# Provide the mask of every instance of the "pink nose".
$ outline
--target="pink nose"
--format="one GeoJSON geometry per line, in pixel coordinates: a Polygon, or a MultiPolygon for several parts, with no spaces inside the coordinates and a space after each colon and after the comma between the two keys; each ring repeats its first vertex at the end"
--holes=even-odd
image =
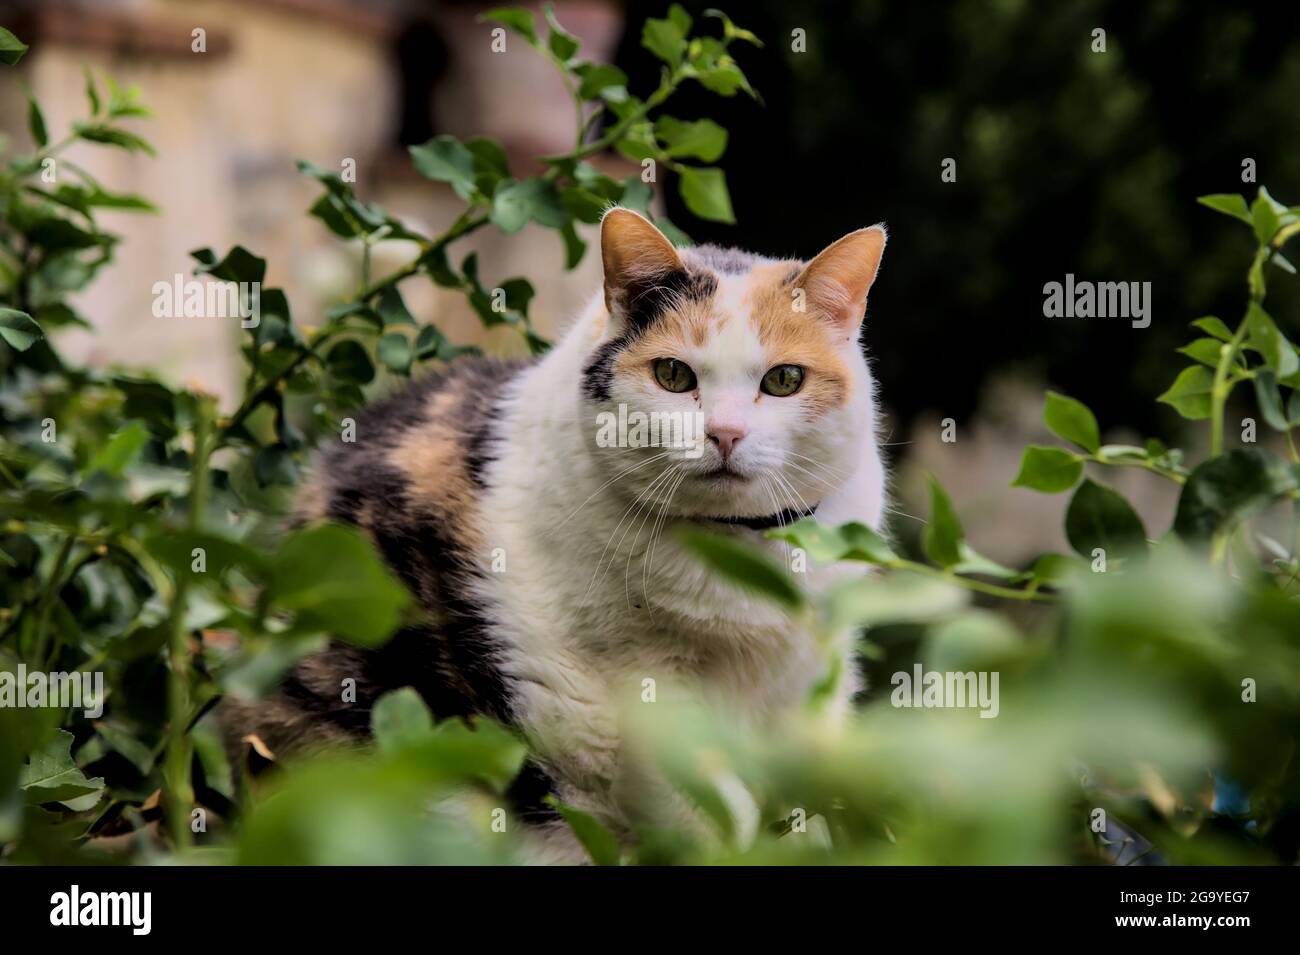
{"type": "Polygon", "coordinates": [[[742,426],[718,425],[709,428],[707,432],[709,439],[717,445],[724,461],[729,458],[735,446],[748,433],[742,426]]]}

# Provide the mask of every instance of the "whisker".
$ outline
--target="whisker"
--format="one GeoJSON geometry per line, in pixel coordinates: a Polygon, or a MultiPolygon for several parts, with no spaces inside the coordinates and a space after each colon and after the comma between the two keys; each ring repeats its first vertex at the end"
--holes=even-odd
{"type": "Polygon", "coordinates": [[[653,561],[657,544],[666,526],[668,509],[674,496],[690,473],[683,467],[669,493],[660,511],[656,526],[652,530],[652,537],[647,556],[643,563],[643,591],[646,602],[646,607],[653,620],[653,610],[648,591],[649,578],[651,574],[653,561]]]}
{"type": "Polygon", "coordinates": [[[646,460],[630,467],[619,473],[596,489],[587,499],[557,525],[551,529],[550,533],[557,531],[575,516],[601,492],[623,477],[639,469],[664,458],[673,452],[667,451],[652,456],[646,460]]]}

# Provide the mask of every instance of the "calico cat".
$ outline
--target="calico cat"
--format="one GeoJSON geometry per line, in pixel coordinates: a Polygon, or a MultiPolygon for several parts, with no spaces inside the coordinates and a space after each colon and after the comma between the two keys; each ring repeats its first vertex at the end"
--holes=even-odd
{"type": "MultiPolygon", "coordinates": [[[[224,719],[234,738],[255,733],[276,755],[310,745],[364,739],[373,702],[388,689],[412,685],[439,719],[484,714],[518,729],[535,753],[510,792],[517,816],[563,841],[546,793],[591,812],[622,834],[641,813],[661,811],[674,800],[653,800],[623,747],[619,709],[640,700],[647,678],[690,694],[744,724],[762,725],[804,701],[823,668],[812,639],[771,605],[718,579],[687,554],[670,529],[682,523],[738,536],[784,559],[783,545],[764,539],[763,530],[812,513],[830,525],[852,520],[879,527],[886,495],[873,382],[858,334],[887,237],[881,226],[865,228],[841,238],[807,264],[708,246],[677,249],[651,222],[629,209],[613,208],[600,225],[604,287],[552,351],[533,363],[463,359],[367,409],[357,420],[355,440],[323,451],[303,500],[302,517],[361,526],[430,614],[429,622],[402,630],[381,649],[366,651],[340,643],[299,663],[272,695],[256,703],[226,701],[224,719]],[[676,448],[607,440],[619,410],[666,413],[701,427],[682,429],[676,448]],[[341,685],[356,680],[356,702],[343,702],[341,685]]],[[[836,706],[846,711],[854,686],[847,680],[836,706]]],[[[810,567],[804,585],[815,588],[824,572],[810,567]]]]}

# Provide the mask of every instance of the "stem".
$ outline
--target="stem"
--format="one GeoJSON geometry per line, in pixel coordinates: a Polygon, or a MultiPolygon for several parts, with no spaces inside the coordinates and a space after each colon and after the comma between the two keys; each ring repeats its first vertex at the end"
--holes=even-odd
{"type": "Polygon", "coordinates": [[[1053,598],[1047,595],[1038,593],[1035,584],[1023,589],[1009,588],[963,576],[925,564],[904,559],[899,559],[886,562],[880,565],[894,569],[906,570],[959,585],[976,592],[1005,599],[1027,602],[1053,602],[1053,598]]]}
{"type": "Polygon", "coordinates": [[[1150,461],[1131,459],[1112,459],[1104,458],[1099,455],[1093,454],[1084,456],[1087,461],[1107,466],[1137,467],[1162,476],[1181,485],[1186,482],[1186,475],[1176,471],[1161,467],[1150,461]]]}
{"type": "Polygon", "coordinates": [[[357,301],[366,301],[389,287],[420,272],[424,258],[430,254],[442,250],[452,242],[479,229],[488,224],[489,220],[487,213],[470,216],[467,211],[441,236],[422,246],[420,255],[413,261],[363,289],[356,298],[357,301]]]}
{"type": "Polygon", "coordinates": [[[311,346],[300,346],[299,355],[283,369],[269,379],[255,392],[246,398],[232,416],[221,428],[221,433],[217,440],[217,447],[223,447],[233,431],[240,426],[259,405],[273,395],[279,383],[290,375],[310,357],[316,357],[316,350],[332,338],[332,332],[327,331],[319,335],[311,346]]]}
{"type": "Polygon", "coordinates": [[[1222,455],[1225,405],[1232,388],[1236,384],[1237,378],[1228,378],[1247,331],[1247,324],[1244,317],[1233,337],[1221,350],[1219,362],[1215,370],[1211,393],[1211,438],[1210,457],[1222,455]]]}
{"type": "Polygon", "coordinates": [[[46,635],[51,611],[60,589],[63,570],[68,560],[75,541],[75,535],[67,534],[57,556],[41,600],[36,631],[36,644],[33,658],[38,665],[44,666],[46,661],[46,635]]]}
{"type": "Polygon", "coordinates": [[[543,157],[543,162],[577,161],[602,152],[619,141],[630,126],[644,118],[648,112],[663,103],[671,94],[677,82],[676,73],[664,77],[659,87],[634,111],[614,125],[603,137],[564,155],[543,157]]]}
{"type": "MultiPolygon", "coordinates": [[[[189,819],[194,797],[190,774],[192,743],[186,732],[186,723],[190,710],[190,672],[192,663],[188,632],[185,622],[190,573],[183,568],[178,575],[171,608],[167,693],[168,721],[168,738],[164,777],[167,823],[175,850],[181,850],[190,846],[192,842],[189,819]]],[[[187,522],[187,530],[193,534],[201,530],[207,499],[209,477],[208,468],[212,399],[201,395],[197,404],[187,522]]]]}

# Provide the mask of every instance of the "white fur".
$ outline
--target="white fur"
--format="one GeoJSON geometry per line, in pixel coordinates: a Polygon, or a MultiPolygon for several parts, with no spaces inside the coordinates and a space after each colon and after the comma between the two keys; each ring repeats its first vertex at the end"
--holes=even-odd
{"type": "MultiPolygon", "coordinates": [[[[630,706],[667,704],[682,694],[722,708],[742,724],[761,725],[805,700],[824,665],[812,639],[766,602],[721,581],[685,552],[670,532],[674,524],[704,515],[765,515],[800,503],[787,490],[776,507],[771,492],[756,486],[715,489],[702,480],[685,477],[655,534],[664,495],[654,493],[652,482],[671,463],[704,471],[718,467],[720,459],[712,446],[696,461],[669,458],[646,464],[660,449],[623,450],[595,448],[596,408],[580,394],[583,370],[610,327],[603,301],[596,298],[553,351],[513,383],[503,403],[497,457],[489,469],[483,508],[486,547],[505,551],[505,573],[485,575],[479,596],[506,647],[499,664],[520,686],[516,717],[554,776],[562,799],[592,811],[617,828],[630,819],[629,803],[644,802],[646,782],[625,749],[619,714],[630,706]],[[654,679],[659,704],[640,703],[645,679],[654,679]],[[639,462],[644,466],[610,484],[610,479],[639,462]],[[632,503],[651,488],[640,511],[632,503]]],[[[699,409],[744,415],[750,432],[736,447],[738,465],[777,468],[806,503],[818,502],[817,519],[833,524],[854,520],[878,527],[884,505],[885,478],[876,436],[877,416],[870,373],[854,333],[841,346],[852,373],[851,402],[812,427],[797,422],[797,397],[753,402],[767,359],[740,301],[743,277],[719,276],[720,321],[712,338],[687,359],[699,376],[699,409]],[[801,442],[793,449],[835,468],[831,487],[790,465],[783,441],[801,442]]],[[[695,404],[691,394],[668,394],[647,375],[644,381],[616,380],[613,399],[669,410],[695,404]]],[[[710,529],[742,536],[784,561],[789,550],[754,530],[712,524],[710,529]]],[[[828,574],[811,566],[803,584],[816,588],[828,574]]],[[[659,793],[670,812],[681,797],[659,793]]],[[[845,709],[853,687],[846,682],[839,705],[845,709]]]]}

